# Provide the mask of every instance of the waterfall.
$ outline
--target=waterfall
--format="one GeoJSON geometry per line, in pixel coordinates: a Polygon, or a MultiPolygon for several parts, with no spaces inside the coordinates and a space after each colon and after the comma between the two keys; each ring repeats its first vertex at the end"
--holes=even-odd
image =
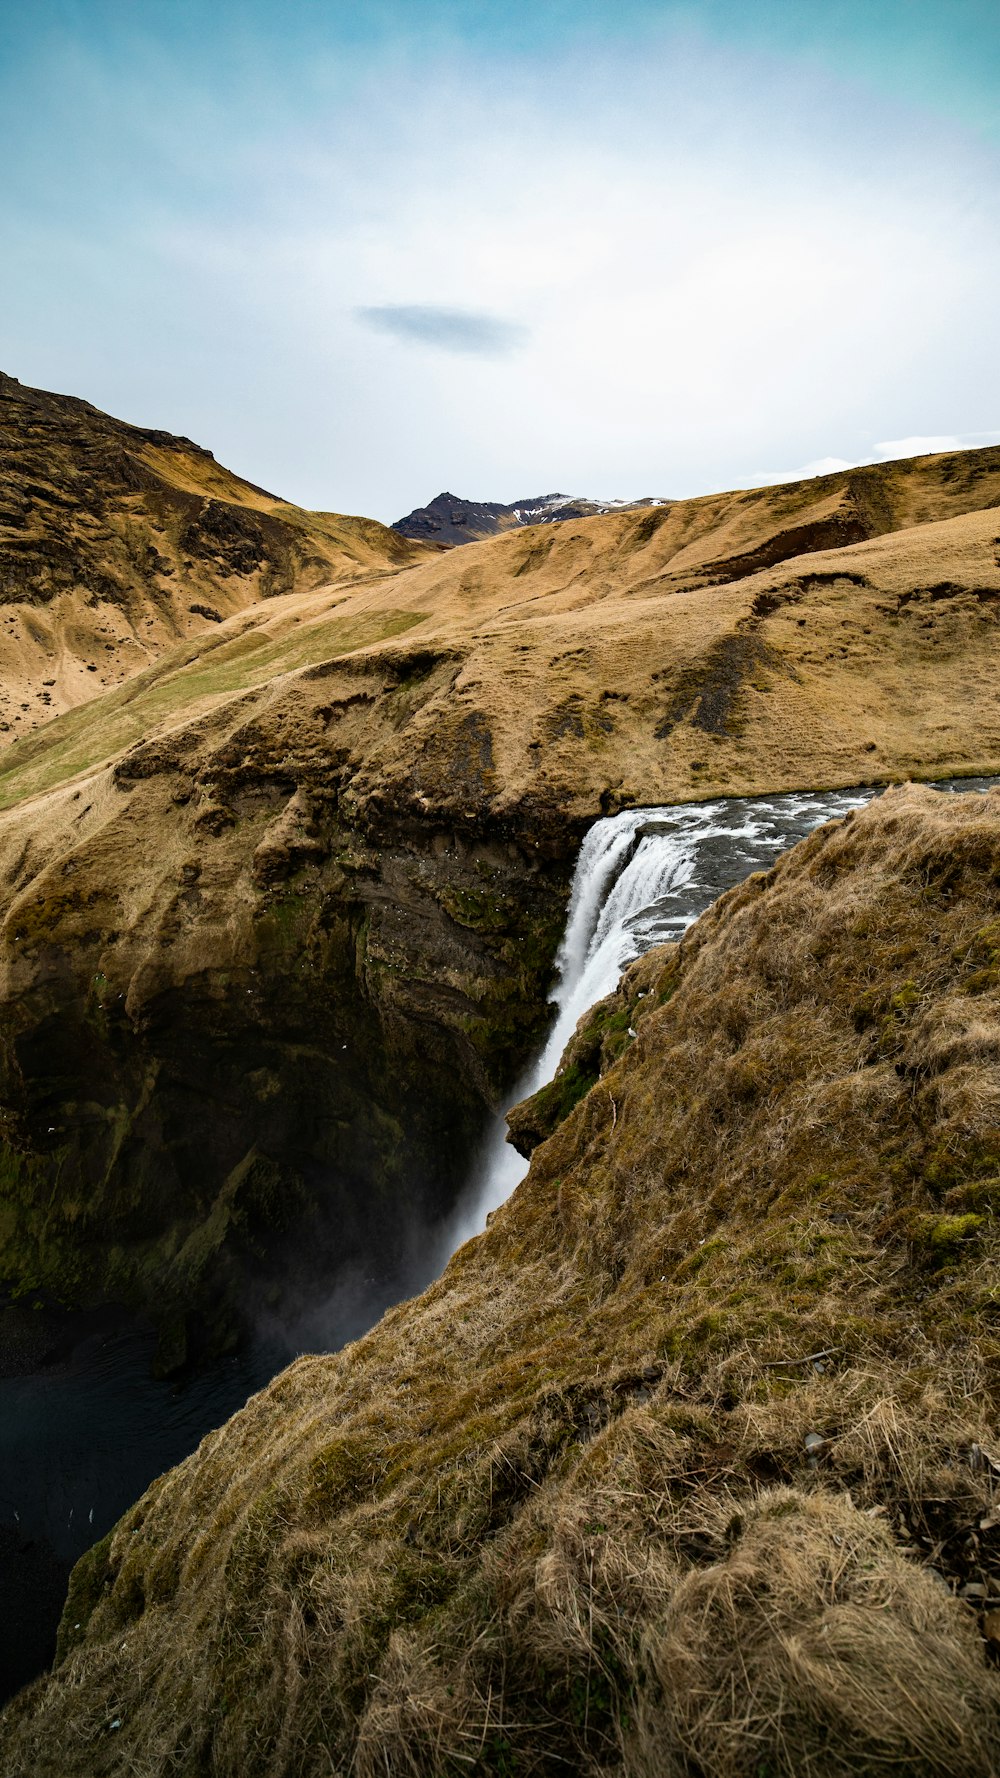
{"type": "MultiPolygon", "coordinates": [[[[554,1076],[566,1045],[584,1011],[615,988],[624,967],[654,945],[680,936],[715,899],[755,870],[768,869],[778,856],[821,824],[863,806],[883,788],[863,786],[840,791],[795,793],[629,810],[595,822],[585,836],[575,870],[564,933],[556,958],[557,981],[553,996],[554,1019],[542,1050],[519,1080],[505,1109],[534,1093],[554,1076]]],[[[442,1266],[456,1246],[482,1230],[490,1212],[504,1202],[527,1171],[527,1164],[506,1141],[506,1117],[501,1113],[493,1122],[469,1182],[444,1233],[439,1259],[442,1266]]],[[[928,787],[944,792],[985,791],[1000,779],[972,778],[940,781],[928,787]]]]}
{"type": "Polygon", "coordinates": [[[529,1071],[527,1091],[535,1091],[553,1076],[564,1049],[580,1017],[592,1005],[614,989],[624,966],[657,940],[670,936],[667,917],[662,918],[663,930],[651,930],[670,893],[689,883],[695,868],[697,846],[683,829],[664,827],[658,811],[644,810],[599,821],[587,834],[577,867],[566,928],[556,960],[555,1019],[543,1049],[529,1071]]]}
{"type": "MultiPolygon", "coordinates": [[[[767,869],[777,856],[818,825],[865,803],[876,791],[863,787],[852,791],[796,794],[637,809],[596,821],[584,837],[574,875],[564,933],[556,958],[557,981],[553,995],[554,1017],[545,1045],[517,1083],[507,1106],[531,1095],[552,1078],[580,1016],[615,988],[624,968],[653,945],[678,938],[718,895],[756,869],[767,869]]],[[[442,1257],[483,1228],[490,1212],[504,1202],[527,1171],[527,1164],[506,1140],[506,1119],[501,1113],[492,1124],[469,1183],[443,1238],[442,1257]]]]}

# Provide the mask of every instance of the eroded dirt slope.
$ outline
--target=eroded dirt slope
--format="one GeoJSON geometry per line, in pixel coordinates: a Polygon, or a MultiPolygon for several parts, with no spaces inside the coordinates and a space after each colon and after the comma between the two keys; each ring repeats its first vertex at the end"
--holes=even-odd
{"type": "Polygon", "coordinates": [[[771,1776],[989,1778],[1000,1762],[1000,1690],[994,1665],[1000,1576],[1000,1429],[997,1422],[997,1198],[1000,1169],[1000,797],[950,797],[908,786],[808,838],[775,867],[721,898],[679,945],[649,954],[580,1032],[591,1089],[552,1111],[526,1181],[434,1287],[338,1356],[300,1360],[148,1494],[74,1573],[56,1671],[7,1708],[0,1745],[10,1778],[160,1778],[176,1770],[228,1777],[589,1771],[652,1778],[771,1776]]]}
{"type": "Polygon", "coordinates": [[[277,593],[317,586],[419,559],[421,551],[372,521],[305,512],[234,476],[190,440],[116,421],[83,401],[28,388],[0,372],[0,746],[122,681],[180,640],[207,632],[225,618],[277,593]]]}

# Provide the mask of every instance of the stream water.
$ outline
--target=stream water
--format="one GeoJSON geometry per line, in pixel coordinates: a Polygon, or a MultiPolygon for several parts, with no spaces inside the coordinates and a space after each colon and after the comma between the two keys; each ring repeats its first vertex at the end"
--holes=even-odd
{"type": "MultiPolygon", "coordinates": [[[[272,1340],[175,1384],[151,1379],[153,1333],[115,1316],[53,1316],[0,1305],[0,1580],[5,1608],[0,1615],[0,1699],[48,1664],[70,1565],[107,1531],[156,1475],[188,1455],[205,1433],[237,1410],[291,1355],[272,1340]]],[[[863,804],[878,792],[863,788],[633,810],[595,823],[581,846],[557,968],[554,1021],[547,1042],[511,1097],[512,1104],[550,1079],[581,1012],[613,989],[623,967],[653,944],[679,936],[723,890],[764,867],[818,824],[863,804]]],[[[496,1118],[455,1214],[430,1244],[418,1277],[409,1276],[397,1296],[426,1284],[460,1242],[478,1231],[526,1172],[526,1164],[505,1141],[506,1125],[496,1118]]],[[[349,1315],[326,1317],[330,1348],[364,1330],[355,1295],[349,1315]]],[[[964,780],[938,789],[984,789],[997,780],[964,780]]],[[[369,1325],[387,1304],[385,1294],[370,1303],[369,1325]]]]}

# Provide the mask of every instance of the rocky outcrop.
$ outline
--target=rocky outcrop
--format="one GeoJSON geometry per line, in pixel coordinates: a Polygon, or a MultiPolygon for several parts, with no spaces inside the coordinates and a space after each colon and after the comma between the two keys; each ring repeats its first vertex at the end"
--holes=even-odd
{"type": "Polygon", "coordinates": [[[221,1778],[450,1771],[746,1774],[990,1778],[1000,1760],[995,1601],[1000,1597],[999,1434],[995,1355],[1000,991],[1000,797],[947,797],[907,787],[814,834],[770,870],[723,896],[678,945],[650,955],[574,1040],[595,1084],[546,1122],[525,1183],[431,1288],[339,1355],[301,1359],[150,1492],[74,1572],[55,1671],[8,1707],[0,1734],[3,1768],[12,1778],[211,1770],[221,1778]]]}

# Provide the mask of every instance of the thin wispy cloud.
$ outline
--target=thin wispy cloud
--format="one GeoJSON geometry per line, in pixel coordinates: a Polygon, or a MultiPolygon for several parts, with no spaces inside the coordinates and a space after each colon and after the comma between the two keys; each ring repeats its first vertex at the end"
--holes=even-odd
{"type": "Polygon", "coordinates": [[[812,460],[793,469],[780,471],[769,470],[757,471],[749,480],[748,486],[765,486],[814,478],[856,467],[895,460],[1000,444],[1000,429],[960,434],[915,435],[878,442],[870,453],[850,458],[829,456],[812,460]]]}
{"type": "Polygon", "coordinates": [[[391,336],[407,344],[433,347],[447,352],[485,357],[505,356],[527,342],[528,330],[520,325],[492,315],[429,305],[412,304],[363,306],[354,309],[355,317],[368,327],[391,336]]]}

